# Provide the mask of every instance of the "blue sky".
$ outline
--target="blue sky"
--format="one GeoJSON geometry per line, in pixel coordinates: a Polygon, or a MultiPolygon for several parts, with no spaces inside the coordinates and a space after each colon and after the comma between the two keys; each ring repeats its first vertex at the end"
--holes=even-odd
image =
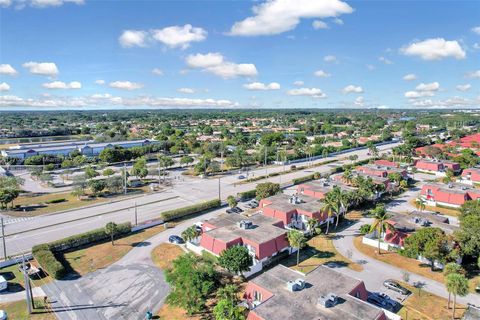
{"type": "Polygon", "coordinates": [[[67,0],[0,0],[0,109],[11,109],[184,108],[387,108],[471,108],[480,106],[480,5],[478,1],[351,1],[329,0],[209,1],[111,1],[67,0]]]}

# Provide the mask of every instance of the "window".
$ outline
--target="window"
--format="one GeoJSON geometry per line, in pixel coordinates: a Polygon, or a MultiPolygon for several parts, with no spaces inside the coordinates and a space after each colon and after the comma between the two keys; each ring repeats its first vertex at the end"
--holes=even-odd
{"type": "Polygon", "coordinates": [[[254,291],[254,301],[262,301],[262,294],[260,292],[256,291],[254,291]]]}

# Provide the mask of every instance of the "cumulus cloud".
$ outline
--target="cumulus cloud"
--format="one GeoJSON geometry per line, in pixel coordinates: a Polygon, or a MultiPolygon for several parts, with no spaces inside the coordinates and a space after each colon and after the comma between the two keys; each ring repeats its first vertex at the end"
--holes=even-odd
{"type": "Polygon", "coordinates": [[[412,56],[418,56],[424,60],[443,60],[441,59],[452,57],[458,60],[466,58],[466,53],[460,45],[457,40],[449,41],[442,38],[434,38],[412,43],[410,45],[402,47],[399,51],[405,55],[412,56]]]}
{"type": "Polygon", "coordinates": [[[465,92],[471,89],[471,85],[469,84],[464,84],[462,85],[457,85],[456,88],[459,92],[460,91],[465,92]]]}
{"type": "Polygon", "coordinates": [[[206,54],[195,54],[187,56],[186,61],[187,65],[191,68],[200,69],[221,77],[225,79],[234,78],[238,76],[252,77],[258,74],[257,70],[254,64],[239,64],[227,61],[224,58],[220,53],[208,53],[206,54]]]}
{"type": "Polygon", "coordinates": [[[158,68],[155,68],[151,70],[152,74],[159,76],[165,75],[164,74],[162,70],[158,68]]]}
{"type": "Polygon", "coordinates": [[[318,70],[314,72],[314,75],[318,77],[322,77],[324,78],[329,77],[332,75],[322,70],[318,70]]]}
{"type": "Polygon", "coordinates": [[[434,100],[430,99],[420,100],[410,100],[411,104],[415,107],[428,108],[456,108],[473,107],[479,104],[475,100],[457,96],[453,97],[441,100],[434,100]]]}
{"type": "Polygon", "coordinates": [[[407,98],[411,99],[415,99],[425,97],[430,97],[434,96],[436,91],[440,90],[440,86],[438,82],[433,82],[431,83],[420,83],[420,84],[416,86],[415,90],[405,92],[404,96],[407,98]]]}
{"type": "Polygon", "coordinates": [[[361,86],[349,85],[342,89],[342,91],[344,94],[355,93],[363,93],[363,88],[361,86]]]}
{"type": "Polygon", "coordinates": [[[331,63],[336,62],[338,62],[337,58],[335,57],[337,56],[332,55],[328,55],[324,57],[324,61],[327,62],[331,63]]]}
{"type": "Polygon", "coordinates": [[[280,84],[275,82],[272,82],[268,84],[266,84],[259,82],[254,82],[252,83],[244,84],[243,87],[249,90],[265,91],[270,90],[279,90],[280,88],[280,84]]]}
{"type": "Polygon", "coordinates": [[[279,34],[291,30],[295,29],[302,19],[336,17],[342,14],[348,14],[353,12],[353,9],[346,3],[339,0],[271,0],[255,6],[252,9],[254,15],[236,23],[231,27],[230,34],[237,36],[246,36],[269,35],[279,34]]]}
{"type": "Polygon", "coordinates": [[[326,94],[322,92],[322,90],[318,88],[300,88],[296,89],[292,89],[287,91],[287,94],[293,96],[308,96],[314,98],[325,98],[326,94]]]}
{"type": "Polygon", "coordinates": [[[403,80],[408,81],[412,81],[417,79],[417,76],[416,75],[411,73],[412,74],[408,74],[403,77],[403,80]]]}
{"type": "Polygon", "coordinates": [[[473,71],[466,73],[465,77],[468,78],[476,79],[480,79],[480,70],[475,70],[477,71],[473,71]]]}
{"type": "Polygon", "coordinates": [[[191,88],[189,88],[183,87],[185,88],[181,88],[177,89],[178,92],[186,94],[191,94],[195,93],[195,90],[191,88]]]}
{"type": "MultiPolygon", "coordinates": [[[[86,2],[83,0],[20,0],[16,2],[15,9],[19,10],[25,8],[27,5],[31,7],[37,8],[58,7],[64,5],[62,4],[71,3],[81,5],[86,2]]],[[[8,7],[13,4],[13,0],[0,0],[0,7],[8,7]]]]}
{"type": "Polygon", "coordinates": [[[1,84],[0,82],[0,92],[2,92],[9,91],[10,89],[10,84],[9,86],[6,82],[2,82],[1,84]]]}
{"type": "Polygon", "coordinates": [[[99,79],[97,81],[96,79],[94,83],[98,85],[104,85],[106,83],[105,80],[99,79]]]}
{"type": "Polygon", "coordinates": [[[13,76],[18,74],[18,72],[9,64],[0,64],[0,74],[10,75],[13,76]]]}
{"type": "Polygon", "coordinates": [[[147,42],[146,44],[148,34],[147,32],[140,30],[124,30],[120,36],[119,38],[119,42],[122,47],[128,48],[137,46],[138,47],[147,47],[147,42]]]}
{"type": "Polygon", "coordinates": [[[304,85],[304,81],[298,80],[296,81],[295,81],[292,83],[296,86],[303,86],[304,85]]]}
{"type": "Polygon", "coordinates": [[[315,30],[324,29],[328,29],[328,25],[324,22],[320,20],[314,20],[312,24],[312,25],[315,30]]]}
{"type": "Polygon", "coordinates": [[[5,8],[10,6],[12,2],[11,0],[0,0],[0,7],[5,7],[5,8]]]}
{"type": "Polygon", "coordinates": [[[54,82],[44,83],[42,85],[43,87],[49,89],[81,89],[82,86],[80,82],[76,81],[73,81],[69,83],[67,83],[60,81],[52,81],[54,82]]]}
{"type": "Polygon", "coordinates": [[[438,82],[434,82],[430,83],[420,83],[415,89],[418,91],[438,91],[440,87],[440,86],[438,82]]]}
{"type": "Polygon", "coordinates": [[[158,41],[162,43],[171,48],[179,47],[183,49],[188,48],[191,42],[199,42],[205,40],[207,36],[207,32],[203,28],[194,27],[189,24],[182,26],[174,26],[168,27],[161,29],[152,30],[152,35],[153,39],[158,41]]]}
{"type": "Polygon", "coordinates": [[[342,25],[344,24],[343,20],[339,18],[335,18],[334,20],[333,18],[333,22],[338,25],[342,25]]]}
{"type": "Polygon", "coordinates": [[[12,95],[6,95],[0,96],[0,107],[19,107],[42,108],[76,108],[104,106],[121,107],[121,106],[130,108],[135,107],[140,108],[144,107],[155,108],[170,108],[174,107],[185,108],[203,108],[207,107],[218,108],[224,108],[237,107],[239,104],[230,100],[222,99],[202,99],[180,98],[152,97],[145,97],[145,96],[129,98],[114,96],[107,94],[97,94],[87,97],[41,97],[37,99],[29,98],[24,98],[12,95]]]}
{"type": "Polygon", "coordinates": [[[471,29],[472,31],[473,32],[479,35],[480,35],[480,26],[476,26],[478,27],[474,27],[471,29]]]}
{"type": "Polygon", "coordinates": [[[364,105],[364,97],[362,96],[360,96],[356,98],[354,102],[355,105],[363,107],[364,105]]]}
{"type": "Polygon", "coordinates": [[[54,77],[54,76],[58,75],[59,72],[57,67],[55,63],[49,62],[34,62],[30,61],[32,62],[27,62],[22,65],[23,67],[28,69],[30,73],[38,75],[42,75],[54,77]]]}
{"type": "Polygon", "coordinates": [[[406,91],[404,95],[406,98],[413,99],[424,97],[429,97],[434,96],[434,93],[430,91],[416,91],[412,90],[414,91],[406,91]]]}
{"type": "Polygon", "coordinates": [[[114,81],[116,82],[112,82],[108,85],[112,88],[120,89],[125,90],[133,90],[140,89],[144,87],[144,85],[140,83],[131,82],[129,81],[114,81]]]}
{"type": "Polygon", "coordinates": [[[384,56],[380,56],[378,60],[383,63],[388,65],[393,64],[393,62],[385,57],[384,56]]]}

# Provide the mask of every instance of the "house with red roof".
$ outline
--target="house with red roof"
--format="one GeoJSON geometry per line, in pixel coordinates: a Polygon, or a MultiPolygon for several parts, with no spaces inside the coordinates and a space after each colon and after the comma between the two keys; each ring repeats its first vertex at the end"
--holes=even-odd
{"type": "Polygon", "coordinates": [[[315,198],[321,200],[323,200],[329,192],[333,190],[334,187],[337,187],[346,192],[353,192],[357,190],[357,188],[350,186],[338,181],[329,181],[325,179],[316,180],[307,182],[297,185],[297,194],[315,198]]]}
{"type": "Polygon", "coordinates": [[[322,224],[326,223],[328,218],[333,223],[333,217],[329,218],[327,213],[322,210],[324,203],[315,198],[303,195],[296,195],[290,196],[282,193],[261,200],[258,208],[262,211],[263,215],[280,220],[286,229],[293,229],[307,231],[307,221],[310,219],[314,219],[318,221],[318,224],[322,224]]]}
{"type": "Polygon", "coordinates": [[[449,169],[458,174],[461,170],[460,164],[452,161],[443,160],[439,161],[431,160],[420,159],[415,161],[415,167],[418,171],[422,172],[433,173],[437,175],[445,175],[445,172],[449,169]]]}
{"type": "Polygon", "coordinates": [[[356,168],[356,171],[367,175],[380,177],[387,178],[389,174],[394,173],[399,173],[402,177],[404,179],[408,179],[408,175],[406,170],[398,168],[399,167],[390,166],[386,166],[375,164],[365,164],[367,165],[360,166],[356,168]]]}
{"type": "Polygon", "coordinates": [[[461,177],[457,180],[457,181],[461,183],[470,184],[468,185],[480,184],[480,168],[470,168],[463,170],[461,177]]]}
{"type": "Polygon", "coordinates": [[[434,206],[446,206],[450,207],[457,208],[464,204],[467,201],[480,199],[480,189],[476,189],[465,185],[451,184],[448,185],[435,183],[431,183],[423,185],[421,192],[421,197],[427,201],[427,205],[434,206]]]}
{"type": "Polygon", "coordinates": [[[282,265],[278,265],[250,280],[245,288],[244,295],[244,304],[250,309],[246,320],[266,320],[289,319],[316,320],[322,319],[335,320],[387,320],[384,310],[367,302],[368,292],[363,281],[339,272],[325,266],[320,266],[306,274],[304,274],[282,265]]]}
{"type": "Polygon", "coordinates": [[[290,253],[290,247],[286,235],[287,230],[283,228],[283,221],[260,214],[256,214],[250,217],[234,214],[228,214],[207,220],[203,222],[202,229],[203,230],[199,244],[202,249],[218,256],[223,251],[233,246],[239,245],[247,248],[253,259],[253,263],[249,272],[245,273],[245,277],[260,271],[264,266],[269,264],[272,258],[283,252],[290,253]]]}
{"type": "Polygon", "coordinates": [[[394,167],[398,168],[401,166],[396,162],[395,162],[383,159],[378,159],[380,160],[375,160],[374,163],[375,165],[387,167],[394,167]]]}

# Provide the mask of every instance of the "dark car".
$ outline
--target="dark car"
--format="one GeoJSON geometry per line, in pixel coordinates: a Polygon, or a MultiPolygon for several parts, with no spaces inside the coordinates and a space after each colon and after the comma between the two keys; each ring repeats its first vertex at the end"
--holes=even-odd
{"type": "Polygon", "coordinates": [[[403,295],[408,295],[412,292],[406,288],[402,286],[397,282],[393,280],[389,279],[383,282],[383,284],[386,288],[400,293],[403,295]]]}
{"type": "Polygon", "coordinates": [[[179,236],[175,235],[171,235],[168,240],[169,240],[170,243],[177,244],[183,244],[184,242],[183,238],[182,238],[179,236]]]}
{"type": "Polygon", "coordinates": [[[235,209],[234,211],[233,208],[230,208],[226,210],[226,214],[227,213],[229,214],[236,213],[235,209]]]}
{"type": "Polygon", "coordinates": [[[387,295],[383,293],[379,293],[375,292],[368,295],[367,301],[377,306],[388,310],[391,311],[395,310],[396,307],[397,309],[397,302],[393,300],[387,295]]]}
{"type": "Polygon", "coordinates": [[[236,213],[240,213],[243,212],[243,209],[242,209],[238,207],[235,207],[231,209],[236,213]]]}

